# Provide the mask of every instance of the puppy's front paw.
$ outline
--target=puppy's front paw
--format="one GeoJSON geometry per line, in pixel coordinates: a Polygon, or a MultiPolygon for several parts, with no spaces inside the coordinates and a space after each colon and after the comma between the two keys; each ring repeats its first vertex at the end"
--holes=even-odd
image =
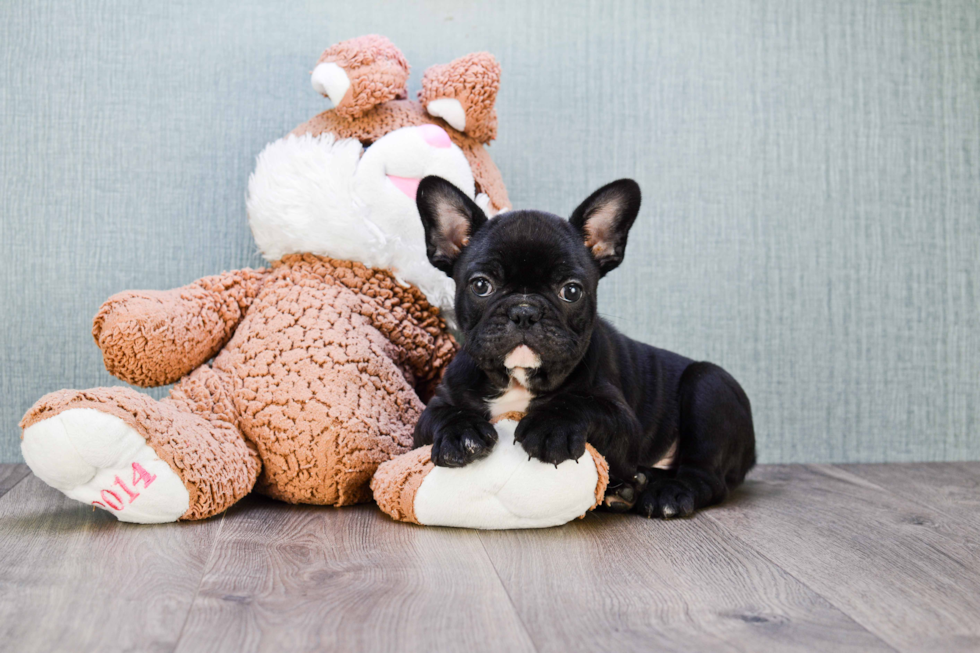
{"type": "Polygon", "coordinates": [[[431,455],[434,465],[446,467],[462,467],[489,454],[497,440],[496,429],[482,416],[468,411],[455,411],[443,420],[435,427],[431,455]]]}
{"type": "Polygon", "coordinates": [[[637,505],[638,512],[645,517],[669,519],[677,517],[690,517],[695,511],[695,496],[693,491],[685,484],[675,479],[666,479],[660,482],[651,483],[641,495],[637,505]]]}
{"type": "Polygon", "coordinates": [[[515,432],[515,438],[530,456],[547,463],[557,465],[569,459],[577,460],[585,453],[586,437],[586,426],[562,414],[549,411],[532,411],[519,422],[515,432]]]}

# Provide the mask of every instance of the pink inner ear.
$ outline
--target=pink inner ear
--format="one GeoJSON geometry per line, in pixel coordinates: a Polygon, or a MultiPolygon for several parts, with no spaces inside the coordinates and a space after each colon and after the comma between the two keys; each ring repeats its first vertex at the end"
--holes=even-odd
{"type": "Polygon", "coordinates": [[[401,191],[412,200],[416,199],[417,190],[421,180],[417,178],[408,178],[391,175],[387,175],[388,179],[401,191]]]}

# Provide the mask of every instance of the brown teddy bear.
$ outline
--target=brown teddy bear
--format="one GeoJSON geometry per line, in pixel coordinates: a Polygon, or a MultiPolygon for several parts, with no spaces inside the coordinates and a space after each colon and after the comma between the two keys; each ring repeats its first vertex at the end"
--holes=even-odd
{"type": "Polygon", "coordinates": [[[271,266],[222,273],[171,291],[129,291],[112,296],[96,315],[92,332],[108,370],[123,381],[146,388],[175,383],[169,397],[160,401],[125,387],[58,391],[45,396],[22,419],[24,458],[37,476],[70,497],[113,512],[120,520],[145,523],[200,519],[219,513],[253,490],[292,503],[346,505],[371,499],[370,481],[378,465],[410,449],[413,427],[428,396],[457,347],[446,325],[452,318],[453,283],[428,263],[414,195],[420,178],[435,174],[450,180],[493,214],[510,204],[499,173],[483,146],[496,135],[495,101],[501,70],[491,55],[482,52],[427,71],[418,103],[407,99],[409,66],[395,46],[382,36],[365,36],[327,48],[312,73],[312,85],[335,104],[260,153],[249,183],[248,218],[257,245],[271,266]]]}

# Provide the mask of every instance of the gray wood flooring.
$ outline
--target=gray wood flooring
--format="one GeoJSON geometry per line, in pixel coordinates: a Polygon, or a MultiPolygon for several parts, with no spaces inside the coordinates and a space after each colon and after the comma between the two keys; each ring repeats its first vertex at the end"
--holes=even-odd
{"type": "Polygon", "coordinates": [[[372,505],[343,509],[291,506],[253,496],[221,516],[204,522],[155,526],[130,526],[68,499],[39,481],[22,465],[0,465],[0,651],[26,651],[584,651],[980,651],[980,463],[762,466],[728,503],[683,521],[659,522],[632,516],[593,514],[560,528],[535,531],[481,532],[419,527],[392,522],[372,505]]]}

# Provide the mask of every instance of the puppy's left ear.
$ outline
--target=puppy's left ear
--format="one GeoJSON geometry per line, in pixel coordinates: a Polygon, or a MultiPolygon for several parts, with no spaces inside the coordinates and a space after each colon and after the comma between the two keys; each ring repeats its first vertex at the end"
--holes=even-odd
{"type": "Polygon", "coordinates": [[[420,181],[416,197],[417,206],[425,232],[427,257],[433,266],[452,276],[455,263],[461,253],[469,243],[470,239],[487,221],[487,217],[477,204],[464,193],[445,179],[435,176],[428,176],[420,181]]]}
{"type": "Polygon", "coordinates": [[[629,231],[638,214],[641,201],[640,189],[637,183],[631,179],[622,179],[606,185],[594,192],[574,211],[569,221],[582,235],[586,245],[598,265],[601,276],[616,268],[623,260],[629,231]]]}

